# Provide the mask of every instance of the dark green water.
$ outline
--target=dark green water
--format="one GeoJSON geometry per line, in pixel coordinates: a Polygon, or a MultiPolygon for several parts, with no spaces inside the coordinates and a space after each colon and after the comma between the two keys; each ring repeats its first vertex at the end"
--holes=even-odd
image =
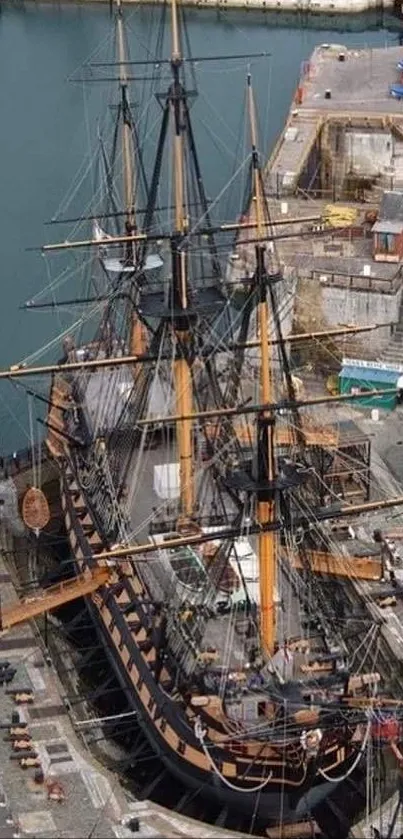
{"type": "MultiPolygon", "coordinates": [[[[0,361],[1,368],[27,357],[74,321],[78,311],[55,314],[21,311],[18,307],[50,282],[49,261],[29,248],[58,238],[61,230],[43,226],[57,211],[89,147],[89,135],[95,136],[97,114],[102,111],[103,85],[84,86],[67,81],[112,33],[108,5],[70,7],[2,2],[0,18],[0,233],[1,286],[0,361]]],[[[285,19],[249,13],[219,14],[196,10],[187,16],[193,55],[203,55],[270,51],[271,59],[252,63],[259,109],[262,150],[269,151],[284,122],[303,62],[318,43],[335,42],[351,46],[399,44],[398,24],[391,19],[381,29],[375,16],[348,19],[310,20],[305,17],[285,19]]],[[[215,195],[231,174],[233,163],[225,150],[234,151],[240,135],[242,100],[246,61],[218,66],[205,63],[200,66],[199,85],[202,94],[193,108],[209,195],[215,195]]],[[[0,383],[0,454],[29,444],[27,402],[14,386],[0,383]]],[[[131,56],[144,55],[144,48],[157,24],[157,9],[128,8],[131,56]]],[[[80,280],[72,278],[58,295],[74,296],[80,280]]],[[[81,192],[69,208],[69,214],[82,211],[81,192]]],[[[52,349],[41,359],[57,357],[57,349],[52,349]]]]}

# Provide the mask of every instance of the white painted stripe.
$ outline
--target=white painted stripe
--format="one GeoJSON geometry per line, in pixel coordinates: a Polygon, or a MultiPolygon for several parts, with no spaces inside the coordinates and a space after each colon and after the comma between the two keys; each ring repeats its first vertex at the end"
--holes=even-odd
{"type": "Polygon", "coordinates": [[[85,769],[80,772],[86,786],[94,808],[98,809],[105,806],[111,794],[111,788],[106,778],[97,773],[92,770],[85,769]]]}
{"type": "Polygon", "coordinates": [[[108,811],[109,809],[113,812],[114,818],[119,819],[121,811],[121,808],[116,797],[114,793],[112,793],[109,798],[108,803],[108,811]]]}
{"type": "Polygon", "coordinates": [[[30,680],[35,691],[39,691],[38,692],[46,690],[46,684],[40,672],[34,666],[30,664],[26,664],[25,668],[28,674],[30,680]]]}

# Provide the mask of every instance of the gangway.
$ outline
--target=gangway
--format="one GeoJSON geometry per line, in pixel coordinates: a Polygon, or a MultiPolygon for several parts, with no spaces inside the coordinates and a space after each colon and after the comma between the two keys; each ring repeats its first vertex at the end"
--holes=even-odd
{"type": "Polygon", "coordinates": [[[0,619],[0,630],[6,630],[81,597],[91,594],[107,582],[111,573],[109,567],[98,567],[74,577],[44,589],[40,592],[20,600],[14,605],[1,610],[0,619]]]}

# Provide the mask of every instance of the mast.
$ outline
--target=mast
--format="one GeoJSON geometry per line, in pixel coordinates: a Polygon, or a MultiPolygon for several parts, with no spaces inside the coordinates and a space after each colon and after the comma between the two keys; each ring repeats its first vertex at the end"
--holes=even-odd
{"type": "MultiPolygon", "coordinates": [[[[122,0],[117,0],[116,34],[119,69],[119,81],[121,93],[121,99],[120,108],[122,120],[122,132],[121,136],[122,146],[122,178],[125,219],[125,228],[127,237],[131,237],[137,232],[137,224],[135,207],[136,191],[136,177],[133,138],[133,127],[128,92],[127,56],[126,51],[125,36],[123,23],[122,0]]],[[[131,324],[129,351],[131,355],[137,355],[145,352],[146,348],[144,337],[144,329],[137,315],[133,312],[131,324]]],[[[137,248],[132,239],[126,242],[125,261],[128,265],[134,266],[137,248]]]]}
{"type": "MultiPolygon", "coordinates": [[[[127,75],[127,59],[124,34],[122,8],[121,0],[117,0],[117,47],[119,67],[119,78],[121,93],[122,135],[123,188],[124,208],[126,217],[125,224],[128,236],[136,230],[135,202],[135,184],[134,155],[130,106],[127,95],[128,80],[127,75]]],[[[133,263],[133,243],[127,243],[127,259],[133,263]]]]}
{"type": "MultiPolygon", "coordinates": [[[[250,73],[247,78],[247,92],[252,148],[252,210],[255,214],[256,222],[257,242],[255,246],[256,264],[255,278],[258,297],[257,313],[258,318],[260,357],[260,399],[262,404],[269,404],[273,402],[273,385],[271,344],[268,343],[269,317],[267,298],[267,275],[265,267],[265,247],[264,204],[262,183],[257,145],[257,136],[255,106],[250,73]]],[[[257,477],[258,486],[257,497],[257,520],[260,525],[272,524],[275,520],[275,497],[273,487],[275,476],[274,447],[274,434],[275,416],[272,410],[261,412],[258,418],[257,477]],[[265,484],[271,488],[263,488],[265,484]]],[[[276,537],[273,532],[261,530],[258,539],[259,573],[260,583],[260,631],[262,651],[269,655],[273,651],[275,636],[275,612],[274,597],[276,566],[276,537]]]]}
{"type": "MultiPolygon", "coordinates": [[[[173,162],[174,184],[175,228],[171,241],[172,255],[172,306],[174,313],[174,326],[176,350],[174,369],[176,408],[178,416],[189,416],[193,411],[192,378],[188,359],[189,345],[189,333],[187,255],[183,242],[188,223],[185,208],[185,183],[183,137],[185,92],[180,80],[180,70],[182,62],[177,4],[177,0],[171,0],[172,40],[171,66],[173,78],[171,88],[170,105],[173,133],[173,162]]],[[[192,516],[193,508],[192,421],[188,419],[177,422],[176,427],[179,455],[180,495],[181,515],[186,519],[192,516]]]]}

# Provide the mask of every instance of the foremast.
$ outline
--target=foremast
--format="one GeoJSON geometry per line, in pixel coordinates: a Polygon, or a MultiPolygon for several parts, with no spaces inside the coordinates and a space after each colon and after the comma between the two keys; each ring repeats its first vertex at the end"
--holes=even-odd
{"type": "MultiPolygon", "coordinates": [[[[184,103],[185,93],[180,78],[182,59],[179,28],[177,0],[171,0],[172,40],[171,68],[173,77],[170,94],[170,106],[173,135],[173,153],[175,228],[171,239],[172,257],[172,284],[171,305],[174,316],[173,324],[175,339],[175,350],[174,373],[176,405],[177,414],[182,417],[191,416],[193,408],[192,379],[189,357],[190,351],[190,320],[188,292],[188,258],[185,240],[188,224],[188,220],[185,205],[185,181],[183,131],[184,125],[184,103]]],[[[192,439],[192,419],[183,419],[176,422],[176,428],[179,456],[180,498],[180,511],[182,520],[186,521],[192,517],[194,499],[192,439]]]]}
{"type": "MultiPolygon", "coordinates": [[[[247,78],[247,92],[252,151],[252,211],[255,215],[256,223],[256,236],[255,255],[256,259],[255,280],[258,301],[257,306],[260,358],[260,404],[270,404],[274,403],[272,360],[272,348],[268,340],[269,336],[270,322],[267,298],[267,284],[270,279],[265,268],[265,207],[262,178],[257,145],[256,113],[250,72],[247,78]]],[[[275,415],[274,410],[264,410],[257,417],[257,522],[263,526],[274,524],[276,516],[275,489],[275,468],[274,445],[275,415]]],[[[276,619],[274,594],[276,581],[276,535],[274,531],[261,529],[258,538],[259,576],[260,586],[260,633],[262,654],[271,655],[274,647],[276,619]]]]}
{"type": "MultiPolygon", "coordinates": [[[[133,140],[133,124],[128,96],[128,59],[126,47],[123,19],[122,0],[116,0],[116,40],[121,98],[120,106],[122,123],[121,140],[122,164],[122,187],[125,217],[125,228],[127,237],[131,237],[137,232],[136,203],[137,183],[135,161],[135,150],[133,140]]],[[[133,312],[129,334],[129,351],[131,355],[139,354],[145,351],[144,328],[135,312],[133,312]]],[[[126,265],[135,267],[138,259],[138,245],[131,239],[125,243],[125,261],[126,265]]]]}
{"type": "MultiPolygon", "coordinates": [[[[127,59],[124,34],[122,8],[121,0],[117,0],[117,17],[116,21],[117,49],[119,68],[119,75],[121,94],[122,129],[123,190],[126,230],[129,235],[136,231],[135,198],[135,184],[134,153],[132,131],[132,123],[127,93],[128,80],[127,73],[127,59]]],[[[131,254],[131,261],[133,261],[132,243],[128,243],[127,249],[131,254]]]]}

